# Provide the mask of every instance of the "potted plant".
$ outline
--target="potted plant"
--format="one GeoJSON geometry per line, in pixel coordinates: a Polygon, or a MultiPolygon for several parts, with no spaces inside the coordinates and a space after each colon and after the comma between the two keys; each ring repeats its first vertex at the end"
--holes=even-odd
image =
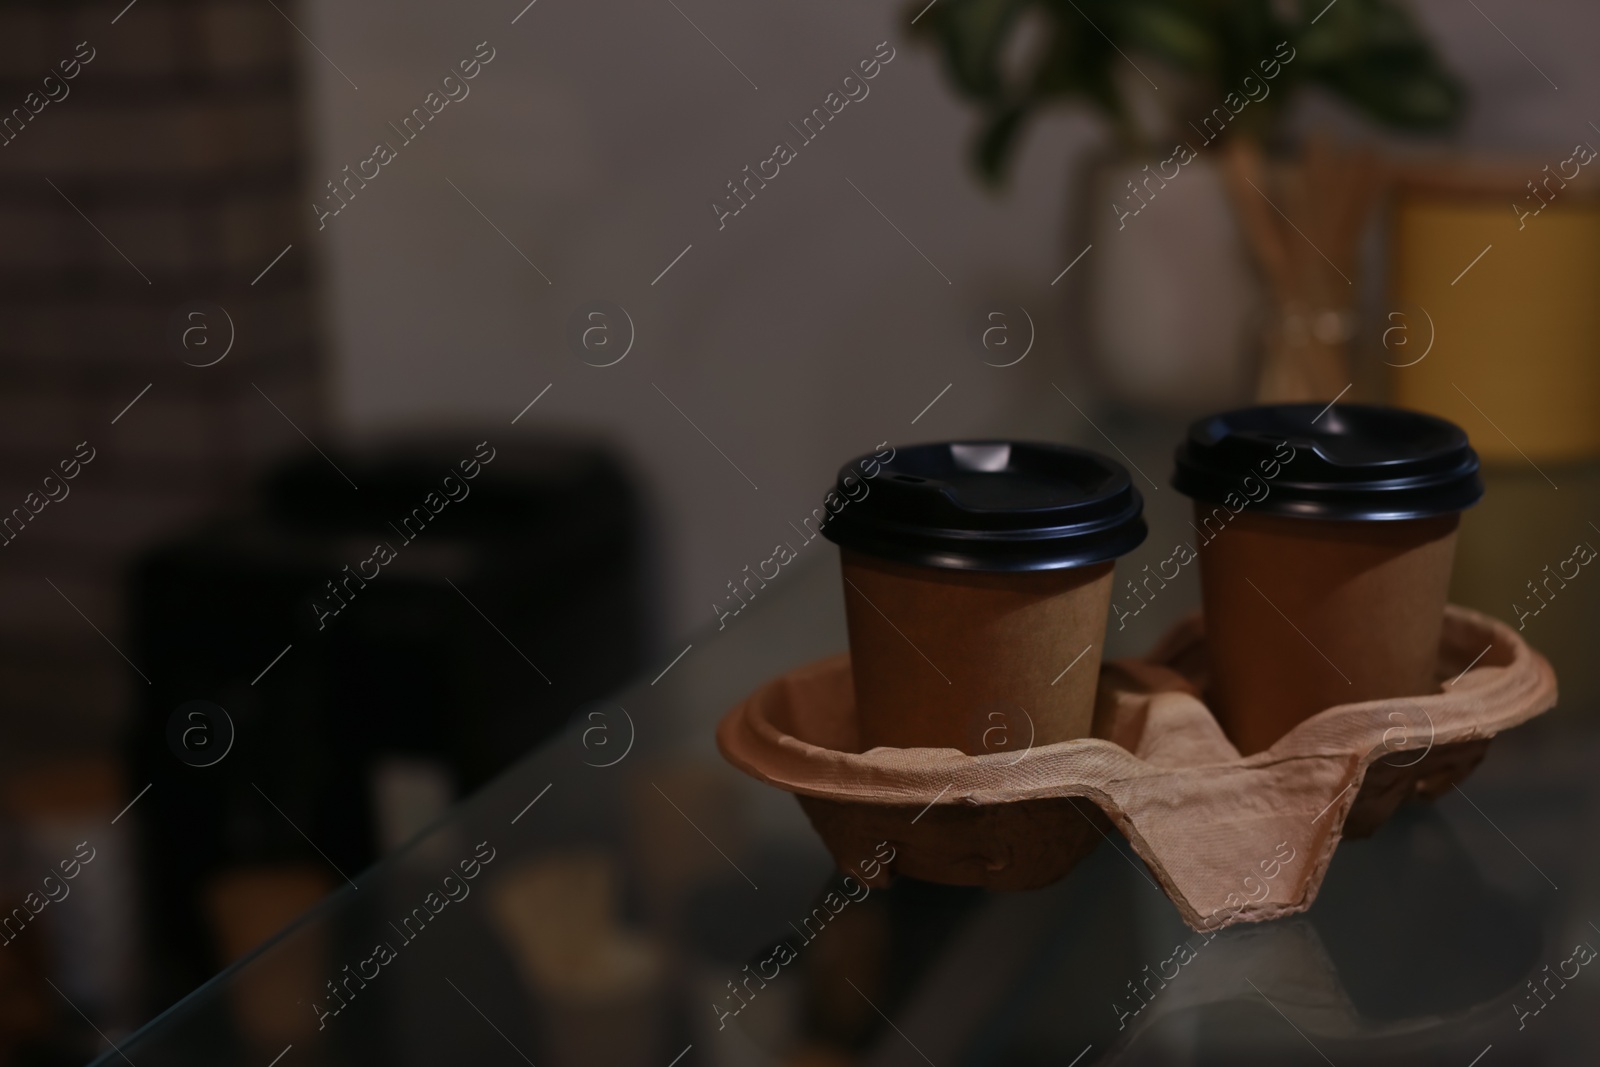
{"type": "Polygon", "coordinates": [[[938,0],[915,0],[911,30],[938,46],[952,85],[983,112],[972,160],[986,182],[1001,184],[1031,119],[1054,103],[1087,103],[1106,120],[1113,134],[1113,154],[1093,167],[1086,185],[1090,340],[1110,389],[1127,402],[1161,406],[1211,404],[1235,398],[1262,311],[1250,255],[1267,278],[1273,305],[1259,393],[1279,399],[1325,392],[1351,331],[1357,238],[1378,186],[1378,168],[1369,155],[1344,155],[1323,146],[1296,159],[1287,142],[1283,116],[1302,88],[1318,85],[1381,126],[1414,133],[1448,130],[1462,113],[1464,93],[1406,9],[1392,0],[938,0]],[[1266,156],[1294,161],[1267,168],[1266,156]]]}

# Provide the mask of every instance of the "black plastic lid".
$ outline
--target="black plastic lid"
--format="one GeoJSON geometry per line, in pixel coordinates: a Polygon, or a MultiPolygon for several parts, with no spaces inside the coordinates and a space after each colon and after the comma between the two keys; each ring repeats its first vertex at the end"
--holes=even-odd
{"type": "Polygon", "coordinates": [[[948,569],[1013,572],[1059,569],[1110,560],[1133,550],[1146,536],[1141,497],[1121,465],[1094,452],[1053,444],[1026,442],[976,441],[917,445],[898,449],[887,464],[865,455],[839,471],[835,516],[823,526],[825,536],[842,547],[898,562],[948,569]]]}
{"type": "Polygon", "coordinates": [[[1196,500],[1219,503],[1233,493],[1255,512],[1332,520],[1401,520],[1455,513],[1477,503],[1483,494],[1478,458],[1463,430],[1443,419],[1403,409],[1373,405],[1308,403],[1252,407],[1211,416],[1192,423],[1186,442],[1176,450],[1172,486],[1196,500]]]}

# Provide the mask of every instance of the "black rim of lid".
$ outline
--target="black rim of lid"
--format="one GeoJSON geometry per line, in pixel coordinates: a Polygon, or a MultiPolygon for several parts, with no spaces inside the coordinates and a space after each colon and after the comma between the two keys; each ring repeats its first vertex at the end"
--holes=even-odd
{"type": "Polygon", "coordinates": [[[841,467],[834,487],[836,505],[823,527],[824,536],[842,547],[895,562],[954,570],[1017,572],[1062,569],[1112,560],[1134,549],[1146,536],[1141,497],[1122,465],[1096,452],[1057,444],[1025,441],[985,440],[921,444],[899,448],[887,463],[868,454],[841,467]]]}
{"type": "Polygon", "coordinates": [[[1459,512],[1477,503],[1483,494],[1478,458],[1463,430],[1447,420],[1407,409],[1377,405],[1308,403],[1256,406],[1221,413],[1197,420],[1175,452],[1174,488],[1196,500],[1227,506],[1230,495],[1256,513],[1328,520],[1381,521],[1423,518],[1459,512]],[[1282,461],[1285,447],[1293,449],[1291,461],[1282,461]],[[1276,461],[1276,476],[1267,477],[1276,461]]]}

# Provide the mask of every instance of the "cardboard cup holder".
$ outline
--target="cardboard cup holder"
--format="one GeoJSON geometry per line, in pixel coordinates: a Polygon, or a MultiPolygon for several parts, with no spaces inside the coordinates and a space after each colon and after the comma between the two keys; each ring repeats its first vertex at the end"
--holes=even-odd
{"type": "Polygon", "coordinates": [[[1407,799],[1440,796],[1476,768],[1493,736],[1550,709],[1558,696],[1550,664],[1504,623],[1461,607],[1447,606],[1432,694],[1330,706],[1300,723],[1265,750],[1242,757],[1203,702],[1208,670],[1203,622],[1197,613],[1174,626],[1147,657],[1102,664],[1091,737],[973,756],[952,748],[861,748],[848,653],[810,664],[769,681],[726,714],[716,730],[719,749],[732,764],[759,780],[794,794],[843,871],[880,887],[897,874],[938,882],[1023,891],[1061,879],[1113,829],[1127,838],[1191,928],[1208,929],[1295,914],[1311,906],[1340,838],[1370,835],[1407,799]],[[895,858],[869,876],[849,866],[885,841],[895,858]]]}

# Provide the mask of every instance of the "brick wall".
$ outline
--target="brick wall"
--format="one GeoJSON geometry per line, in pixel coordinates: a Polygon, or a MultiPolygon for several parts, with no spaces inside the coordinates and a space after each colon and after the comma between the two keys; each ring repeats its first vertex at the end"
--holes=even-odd
{"type": "Polygon", "coordinates": [[[0,752],[112,742],[139,676],[82,616],[125,650],[121,575],[128,558],[151,540],[242,498],[263,461],[302,439],[255,389],[256,384],[307,433],[319,436],[317,358],[302,177],[306,138],[297,61],[299,38],[284,16],[263,0],[139,0],[134,4],[14,0],[0,8],[0,120],[21,108],[0,151],[0,517],[10,513],[85,439],[97,452],[60,501],[47,504],[0,552],[0,752]],[[222,306],[233,321],[236,340],[228,357],[214,367],[191,367],[219,355],[229,327],[213,313],[203,320],[211,346],[186,352],[174,343],[172,324],[196,300],[222,306]],[[58,65],[90,50],[94,56],[66,81],[58,65]],[[294,247],[252,286],[252,281],[290,243],[294,247]]]}

